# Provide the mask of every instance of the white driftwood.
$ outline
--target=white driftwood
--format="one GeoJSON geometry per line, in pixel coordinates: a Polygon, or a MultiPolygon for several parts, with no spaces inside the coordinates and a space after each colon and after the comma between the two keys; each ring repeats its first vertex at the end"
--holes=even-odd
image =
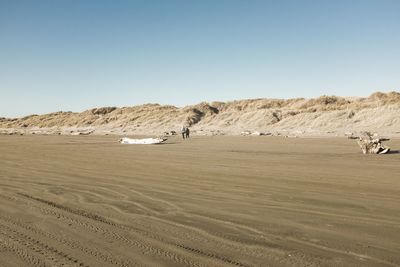
{"type": "Polygon", "coordinates": [[[125,137],[118,140],[122,144],[159,144],[167,140],[166,138],[152,138],[134,139],[125,137]]]}

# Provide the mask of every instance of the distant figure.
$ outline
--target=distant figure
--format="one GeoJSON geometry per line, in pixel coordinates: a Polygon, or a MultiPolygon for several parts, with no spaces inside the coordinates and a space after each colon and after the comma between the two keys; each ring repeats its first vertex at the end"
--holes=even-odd
{"type": "Polygon", "coordinates": [[[186,131],[186,127],[183,126],[181,130],[183,140],[184,138],[185,140],[186,131]]]}
{"type": "Polygon", "coordinates": [[[189,128],[187,127],[185,132],[186,138],[187,140],[189,138],[190,132],[189,128]]]}

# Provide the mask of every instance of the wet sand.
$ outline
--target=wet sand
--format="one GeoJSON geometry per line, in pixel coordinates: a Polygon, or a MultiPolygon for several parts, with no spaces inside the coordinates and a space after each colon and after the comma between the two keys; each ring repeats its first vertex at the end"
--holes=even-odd
{"type": "MultiPolygon", "coordinates": [[[[163,145],[121,145],[116,142],[117,138],[108,136],[0,136],[0,266],[400,266],[400,154],[379,155],[362,155],[354,140],[327,138],[313,139],[266,137],[200,137],[185,141],[176,136],[163,145]]],[[[400,148],[400,140],[392,140],[387,144],[393,148],[400,148]]]]}

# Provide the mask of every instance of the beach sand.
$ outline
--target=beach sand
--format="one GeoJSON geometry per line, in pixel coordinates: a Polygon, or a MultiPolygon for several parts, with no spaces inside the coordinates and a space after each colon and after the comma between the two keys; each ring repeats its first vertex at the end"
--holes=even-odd
{"type": "MultiPolygon", "coordinates": [[[[0,136],[0,266],[325,266],[400,266],[400,154],[376,155],[363,155],[354,141],[340,138],[225,137],[195,137],[184,142],[177,135],[161,145],[120,145],[116,136],[0,136]]],[[[400,148],[400,140],[393,140],[387,143],[393,148],[400,148]]]]}

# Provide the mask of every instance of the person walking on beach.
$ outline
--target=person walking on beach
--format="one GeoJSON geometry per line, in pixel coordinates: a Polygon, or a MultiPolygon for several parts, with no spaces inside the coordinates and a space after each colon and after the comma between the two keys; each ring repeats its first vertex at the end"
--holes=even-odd
{"type": "Polygon", "coordinates": [[[190,131],[188,127],[187,126],[185,133],[186,139],[188,139],[190,134],[190,131]]]}
{"type": "Polygon", "coordinates": [[[186,128],[184,125],[181,130],[183,140],[184,139],[185,139],[186,132],[186,128]]]}

